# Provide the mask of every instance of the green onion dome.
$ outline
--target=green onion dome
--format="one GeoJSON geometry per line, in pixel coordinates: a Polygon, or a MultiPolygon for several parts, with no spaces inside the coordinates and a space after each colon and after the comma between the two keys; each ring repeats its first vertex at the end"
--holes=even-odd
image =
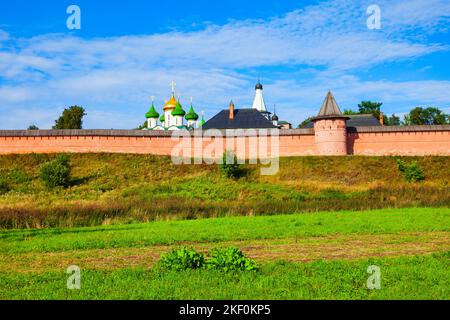
{"type": "Polygon", "coordinates": [[[180,116],[184,117],[186,114],[186,113],[183,109],[179,101],[178,101],[176,106],[174,110],[172,112],[172,116],[180,116]]]}
{"type": "Polygon", "coordinates": [[[150,109],[146,114],[146,118],[149,119],[158,119],[160,115],[159,114],[155,109],[154,104],[153,102],[152,105],[150,109]]]}
{"type": "Polygon", "coordinates": [[[165,114],[162,114],[160,118],[160,122],[163,123],[165,122],[165,114]]]}
{"type": "Polygon", "coordinates": [[[203,126],[206,122],[203,116],[202,115],[202,119],[199,126],[202,127],[203,127],[203,126]]]}
{"type": "Polygon", "coordinates": [[[190,108],[190,109],[188,113],[186,115],[185,119],[189,121],[192,120],[197,121],[199,119],[199,115],[195,113],[194,108],[193,110],[192,102],[190,108]]]}

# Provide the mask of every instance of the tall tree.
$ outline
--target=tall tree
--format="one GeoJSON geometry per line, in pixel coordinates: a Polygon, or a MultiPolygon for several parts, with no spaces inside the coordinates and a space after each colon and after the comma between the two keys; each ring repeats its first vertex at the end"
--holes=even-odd
{"type": "Polygon", "coordinates": [[[400,117],[399,117],[394,114],[391,115],[391,116],[387,118],[387,122],[386,125],[393,126],[397,126],[401,125],[400,117]]]}
{"type": "Polygon", "coordinates": [[[423,125],[427,124],[428,118],[428,117],[424,109],[420,107],[417,107],[413,109],[404,117],[404,124],[407,125],[423,125]]]}
{"type": "Polygon", "coordinates": [[[416,107],[409,112],[404,118],[404,125],[438,125],[447,124],[449,116],[439,109],[434,107],[430,107],[426,108],[416,107]]]}
{"type": "Polygon", "coordinates": [[[136,130],[140,130],[147,129],[148,127],[148,123],[146,120],[143,124],[136,128],[134,129],[136,130]]]}
{"type": "MultiPolygon", "coordinates": [[[[358,111],[354,111],[350,109],[348,109],[344,110],[344,115],[352,115],[367,114],[371,114],[378,120],[380,119],[381,111],[381,106],[384,104],[380,102],[364,101],[362,101],[358,106],[358,111]]],[[[397,117],[394,115],[390,118],[385,115],[383,115],[383,121],[385,125],[399,125],[400,123],[399,118],[397,122],[397,117]]]]}
{"type": "Polygon", "coordinates": [[[315,117],[310,117],[306,119],[301,123],[299,124],[297,128],[302,129],[300,128],[305,128],[314,118],[315,117]]]}
{"type": "Polygon", "coordinates": [[[437,108],[433,107],[430,107],[426,109],[428,113],[429,117],[429,118],[434,125],[441,125],[446,124],[450,121],[447,120],[450,120],[449,115],[447,115],[441,110],[437,108]]]}
{"type": "Polygon", "coordinates": [[[39,130],[39,129],[36,125],[32,124],[34,125],[30,125],[27,130],[39,130]]]}
{"type": "Polygon", "coordinates": [[[383,104],[384,103],[367,101],[363,101],[359,104],[358,105],[359,113],[362,114],[373,114],[374,117],[378,119],[380,119],[381,109],[381,107],[383,104]]]}
{"type": "Polygon", "coordinates": [[[59,119],[55,121],[55,125],[52,129],[82,129],[83,119],[83,118],[86,114],[84,108],[80,106],[72,106],[71,108],[65,109],[59,119]]]}

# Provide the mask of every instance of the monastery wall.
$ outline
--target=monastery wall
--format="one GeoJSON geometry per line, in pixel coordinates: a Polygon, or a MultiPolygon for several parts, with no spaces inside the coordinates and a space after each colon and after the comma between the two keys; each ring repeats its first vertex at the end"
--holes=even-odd
{"type": "MultiPolygon", "coordinates": [[[[209,137],[202,139],[195,137],[195,133],[182,143],[177,139],[172,138],[172,132],[113,130],[74,130],[0,131],[0,154],[57,153],[118,153],[171,155],[174,149],[182,156],[195,157],[207,154],[212,157],[217,156],[214,147],[222,154],[225,149],[234,149],[240,157],[252,155],[258,150],[258,155],[265,154],[270,155],[279,148],[281,157],[315,155],[320,153],[316,143],[316,137],[314,129],[300,129],[296,130],[279,130],[279,139],[266,138],[253,134],[244,134],[226,138],[209,137]]],[[[381,156],[390,155],[408,155],[412,156],[433,155],[450,155],[450,125],[442,126],[381,127],[347,128],[347,148],[348,154],[381,156]]],[[[319,141],[323,142],[324,135],[322,131],[319,141]]]]}
{"type": "Polygon", "coordinates": [[[347,136],[348,154],[381,156],[394,155],[414,156],[437,155],[450,155],[450,125],[444,125],[442,126],[428,126],[396,127],[368,127],[355,129],[349,128],[347,136]]]}

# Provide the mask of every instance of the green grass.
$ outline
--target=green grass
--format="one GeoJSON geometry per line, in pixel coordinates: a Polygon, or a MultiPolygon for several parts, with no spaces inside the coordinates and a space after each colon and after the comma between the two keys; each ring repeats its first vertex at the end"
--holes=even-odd
{"type": "Polygon", "coordinates": [[[321,261],[305,264],[300,264],[281,262],[265,264],[260,272],[248,272],[226,273],[205,270],[195,271],[160,273],[143,269],[124,269],[112,271],[81,271],[81,291],[71,291],[66,288],[67,275],[63,271],[43,274],[0,274],[0,299],[183,299],[450,299],[450,273],[448,267],[450,252],[421,257],[405,257],[389,259],[372,259],[356,261],[321,261]],[[366,284],[368,276],[367,268],[372,265],[376,265],[381,268],[381,290],[368,290],[366,284]]]}
{"type": "MultiPolygon", "coordinates": [[[[389,209],[359,212],[331,212],[253,217],[233,217],[184,221],[163,221],[139,224],[59,229],[9,230],[0,232],[0,299],[450,299],[449,246],[444,244],[450,231],[450,208],[411,208],[407,209],[389,209]],[[156,258],[151,253],[166,252],[172,247],[187,245],[200,249],[229,246],[230,242],[253,247],[250,253],[262,253],[258,246],[295,244],[297,248],[310,246],[313,262],[301,263],[261,256],[257,259],[261,269],[257,272],[222,273],[210,270],[178,272],[162,272],[152,268],[156,258]],[[66,288],[67,275],[64,270],[73,263],[82,267],[82,291],[71,291],[66,288]],[[366,288],[367,268],[371,265],[380,266],[382,274],[382,289],[371,291],[366,288]],[[352,241],[345,259],[334,260],[332,247],[346,245],[342,241],[352,241]],[[397,256],[392,250],[417,247],[429,248],[419,255],[408,253],[408,249],[403,250],[404,256],[397,256]],[[361,248],[367,248],[368,256],[359,256],[361,248]]],[[[284,252],[273,252],[276,256],[284,252]]]]}
{"type": "Polygon", "coordinates": [[[236,181],[222,177],[217,166],[197,165],[173,165],[170,158],[144,155],[95,154],[72,154],[71,158],[72,178],[69,188],[47,189],[39,178],[39,171],[42,165],[53,159],[56,155],[20,155],[0,156],[0,229],[96,226],[111,223],[147,222],[156,220],[191,219],[214,217],[283,214],[323,211],[350,210],[365,210],[387,208],[430,207],[450,207],[450,157],[425,157],[403,158],[406,162],[417,161],[425,175],[425,181],[414,183],[405,182],[394,157],[297,157],[280,159],[280,172],[274,176],[260,176],[258,166],[249,166],[249,175],[236,181]]]}
{"type": "Polygon", "coordinates": [[[425,181],[414,183],[405,182],[394,157],[309,157],[281,159],[279,174],[272,176],[260,176],[258,167],[250,167],[248,176],[236,181],[223,178],[216,166],[174,166],[169,158],[143,155],[75,154],[71,156],[72,176],[69,188],[47,189],[39,178],[40,167],[56,155],[26,155],[0,156],[0,299],[328,299],[449,299],[450,179],[450,157],[403,158],[406,162],[417,161],[425,176],[425,181]],[[153,268],[161,253],[182,245],[192,246],[202,252],[221,247],[236,246],[261,266],[260,271],[229,274],[208,270],[177,272],[160,272],[153,268]],[[72,263],[82,266],[82,291],[74,292],[66,289],[66,268],[72,263]],[[371,291],[366,289],[367,267],[374,264],[382,268],[382,290],[371,291]]]}
{"type": "Polygon", "coordinates": [[[13,230],[0,232],[0,253],[48,252],[87,249],[120,248],[127,247],[140,247],[156,245],[174,245],[185,242],[215,242],[260,239],[269,239],[315,237],[339,234],[380,234],[404,232],[413,232],[450,231],[450,208],[413,208],[408,209],[389,209],[359,212],[321,212],[323,213],[252,217],[236,217],[183,221],[163,221],[144,224],[137,224],[94,227],[39,230],[13,230]]]}

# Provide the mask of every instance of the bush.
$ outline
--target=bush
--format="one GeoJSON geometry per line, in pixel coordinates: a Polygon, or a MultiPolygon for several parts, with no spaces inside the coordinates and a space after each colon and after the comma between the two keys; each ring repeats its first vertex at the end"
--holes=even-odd
{"type": "Polygon", "coordinates": [[[199,269],[203,267],[205,262],[204,254],[199,253],[194,249],[187,249],[186,247],[182,247],[180,250],[174,249],[170,252],[161,256],[161,258],[159,262],[159,266],[163,269],[169,270],[180,271],[191,269],[199,269]]]}
{"type": "Polygon", "coordinates": [[[232,247],[228,248],[222,249],[215,249],[210,253],[211,257],[207,262],[208,269],[216,269],[221,270],[226,272],[231,271],[256,271],[258,268],[254,261],[246,257],[239,249],[232,247]]]}
{"type": "Polygon", "coordinates": [[[6,193],[10,191],[10,187],[6,180],[0,177],[0,195],[6,194],[6,193]]]}
{"type": "Polygon", "coordinates": [[[24,171],[19,169],[15,169],[11,171],[8,176],[9,178],[13,183],[20,184],[26,183],[30,181],[31,179],[31,177],[24,171]]]}
{"type": "Polygon", "coordinates": [[[401,159],[397,159],[398,168],[402,173],[405,179],[409,182],[416,182],[421,181],[425,179],[425,176],[422,169],[416,160],[409,163],[407,163],[401,159]]]}
{"type": "Polygon", "coordinates": [[[228,151],[224,153],[223,158],[223,164],[219,164],[219,168],[223,176],[227,178],[238,179],[243,176],[245,175],[245,169],[243,165],[239,164],[238,165],[238,160],[236,155],[232,151],[228,151]],[[232,163],[227,162],[227,158],[229,159],[233,159],[232,163]]]}
{"type": "Polygon", "coordinates": [[[69,164],[69,160],[68,156],[64,155],[58,155],[55,160],[46,163],[41,167],[40,176],[41,179],[47,187],[52,188],[60,186],[64,187],[68,187],[70,183],[70,179],[71,169],[69,164]]]}

